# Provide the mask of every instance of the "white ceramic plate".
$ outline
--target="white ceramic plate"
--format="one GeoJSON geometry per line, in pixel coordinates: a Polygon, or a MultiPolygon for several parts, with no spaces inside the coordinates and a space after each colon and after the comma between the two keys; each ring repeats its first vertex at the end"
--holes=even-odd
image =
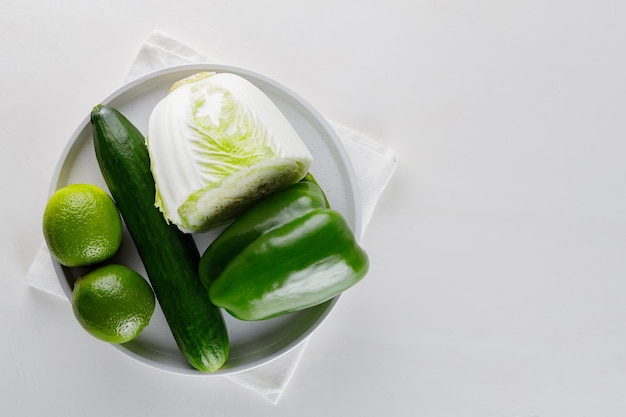
{"type": "MultiPolygon", "coordinates": [[[[314,157],[311,171],[326,193],[332,207],[342,213],[356,234],[360,236],[360,214],[356,181],[348,158],[336,135],[324,119],[307,103],[288,89],[278,83],[259,74],[244,69],[218,65],[195,64],[160,70],[147,75],[124,86],[102,101],[118,109],[145,134],[150,113],[158,101],[166,96],[171,85],[176,81],[200,71],[230,72],[245,77],[266,93],[282,111],[306,143],[314,157]]],[[[211,374],[202,373],[190,367],[176,346],[162,312],[158,306],[151,321],[138,338],[129,343],[114,346],[124,353],[144,363],[166,371],[192,375],[221,375],[245,371],[276,359],[298,345],[319,326],[336,302],[337,298],[321,305],[273,319],[257,322],[242,322],[224,313],[231,344],[229,358],[223,368],[211,374]]],[[[90,123],[88,114],[67,145],[59,162],[51,184],[51,193],[66,185],[74,183],[92,183],[107,189],[96,160],[90,123]]],[[[146,277],[145,271],[126,230],[122,245],[114,261],[132,267],[146,277]]],[[[55,262],[57,274],[67,296],[71,297],[72,283],[84,271],[63,267],[55,262]]],[[[193,235],[201,253],[216,236],[219,230],[193,235]]]]}

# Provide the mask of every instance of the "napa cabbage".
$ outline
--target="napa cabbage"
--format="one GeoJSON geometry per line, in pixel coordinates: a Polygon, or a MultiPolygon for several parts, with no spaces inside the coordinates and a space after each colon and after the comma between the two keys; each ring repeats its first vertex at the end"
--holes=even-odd
{"type": "Polygon", "coordinates": [[[168,222],[173,223],[185,233],[205,231],[227,223],[265,196],[297,182],[307,174],[313,159],[311,153],[291,124],[267,95],[247,79],[235,74],[202,72],[175,83],[167,96],[157,104],[150,115],[146,140],[150,158],[151,169],[155,182],[155,204],[168,222]]]}

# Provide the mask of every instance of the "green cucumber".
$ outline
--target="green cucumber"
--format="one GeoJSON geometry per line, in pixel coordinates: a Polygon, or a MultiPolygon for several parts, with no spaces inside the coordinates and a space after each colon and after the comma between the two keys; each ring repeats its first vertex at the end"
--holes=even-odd
{"type": "Polygon", "coordinates": [[[159,210],[154,204],[155,186],[150,169],[150,162],[144,136],[128,119],[113,107],[99,104],[92,110],[91,119],[96,157],[104,178],[130,233],[178,347],[191,366],[203,372],[212,372],[220,368],[228,358],[229,344],[227,331],[221,310],[210,302],[208,294],[198,277],[199,252],[192,236],[181,232],[174,224],[168,224],[159,210]]]}

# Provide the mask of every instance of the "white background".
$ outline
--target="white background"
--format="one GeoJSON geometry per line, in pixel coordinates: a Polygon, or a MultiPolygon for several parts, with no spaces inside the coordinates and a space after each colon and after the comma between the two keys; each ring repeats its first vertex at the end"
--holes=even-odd
{"type": "Polygon", "coordinates": [[[399,0],[237,1],[145,0],[63,1],[3,0],[0,4],[0,189],[3,230],[0,236],[0,370],[0,414],[7,416],[202,416],[374,416],[389,415],[441,417],[607,417],[626,415],[626,81],[624,3],[619,1],[509,1],[399,0]],[[92,106],[121,86],[141,43],[157,28],[228,64],[246,67],[280,81],[301,95],[327,117],[363,133],[398,152],[400,166],[382,197],[362,242],[372,260],[369,276],[346,294],[310,343],[280,403],[275,407],[256,394],[223,379],[183,377],[159,372],[136,362],[87,335],[75,321],[67,303],[24,285],[23,279],[42,241],[41,220],[52,174],[64,145],[92,106]]]}

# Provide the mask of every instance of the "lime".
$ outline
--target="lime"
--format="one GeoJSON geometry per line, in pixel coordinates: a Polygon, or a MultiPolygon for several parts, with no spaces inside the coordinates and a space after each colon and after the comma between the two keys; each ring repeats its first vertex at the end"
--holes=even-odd
{"type": "Polygon", "coordinates": [[[51,196],[45,208],[43,219],[43,226],[44,238],[53,256],[62,264],[70,267],[83,266],[95,264],[111,258],[119,248],[122,237],[122,224],[120,215],[112,198],[102,189],[95,185],[89,184],[72,184],[59,189],[51,196]]]}
{"type": "Polygon", "coordinates": [[[75,282],[72,297],[72,305],[74,314],[81,325],[89,334],[101,340],[111,343],[124,343],[136,338],[149,323],[155,308],[155,297],[152,289],[146,280],[138,273],[132,269],[118,264],[109,264],[99,267],[78,278],[75,282]]]}

